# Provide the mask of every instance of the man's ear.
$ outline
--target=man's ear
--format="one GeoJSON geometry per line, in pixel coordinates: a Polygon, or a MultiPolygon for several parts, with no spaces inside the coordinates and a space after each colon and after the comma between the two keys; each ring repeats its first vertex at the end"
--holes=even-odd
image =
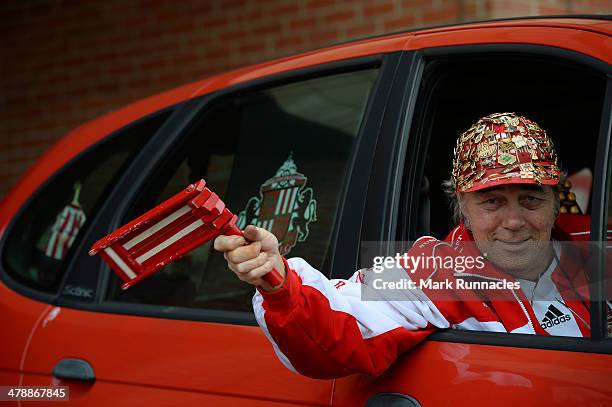
{"type": "Polygon", "coordinates": [[[463,221],[464,225],[468,230],[471,229],[471,223],[466,213],[465,206],[464,197],[464,193],[458,192],[456,192],[457,205],[459,212],[459,221],[463,221]]]}

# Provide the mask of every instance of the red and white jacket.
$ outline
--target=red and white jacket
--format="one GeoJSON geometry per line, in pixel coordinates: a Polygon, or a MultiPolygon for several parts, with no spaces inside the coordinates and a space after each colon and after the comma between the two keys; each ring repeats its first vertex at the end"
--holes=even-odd
{"type": "MultiPolygon", "coordinates": [[[[496,290],[494,301],[486,290],[466,292],[447,290],[442,295],[429,288],[405,290],[403,299],[385,298],[386,290],[369,290],[367,300],[362,300],[362,294],[369,289],[377,276],[372,270],[359,270],[349,280],[330,280],[301,258],[284,259],[287,276],[282,288],[272,293],[257,290],[252,302],[257,320],[283,364],[290,369],[314,378],[333,378],[355,373],[380,374],[403,352],[413,347],[435,330],[449,328],[471,330],[545,335],[586,336],[590,334],[588,285],[581,265],[575,261],[576,255],[568,256],[566,247],[555,244],[556,258],[535,287],[496,290]]],[[[471,239],[471,234],[460,224],[442,241],[429,237],[419,238],[407,253],[411,256],[458,256],[467,246],[462,243],[471,239]]],[[[509,275],[501,272],[488,263],[488,267],[477,274],[473,270],[459,273],[451,269],[420,269],[414,274],[401,270],[413,280],[431,279],[435,281],[446,281],[460,278],[478,281],[518,281],[509,275]]]]}

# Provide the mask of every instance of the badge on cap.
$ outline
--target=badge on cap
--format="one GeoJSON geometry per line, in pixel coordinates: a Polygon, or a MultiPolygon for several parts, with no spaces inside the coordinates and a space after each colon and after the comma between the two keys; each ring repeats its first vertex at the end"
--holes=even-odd
{"type": "Polygon", "coordinates": [[[511,164],[515,162],[516,161],[516,157],[512,154],[507,153],[503,153],[498,156],[498,161],[501,165],[506,166],[511,164]]]}

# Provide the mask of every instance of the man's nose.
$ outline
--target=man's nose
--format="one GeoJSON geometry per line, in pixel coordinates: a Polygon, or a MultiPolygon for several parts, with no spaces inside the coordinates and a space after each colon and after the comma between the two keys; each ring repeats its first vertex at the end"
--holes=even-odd
{"type": "Polygon", "coordinates": [[[507,229],[512,230],[520,230],[526,223],[525,217],[523,212],[524,208],[520,204],[516,203],[509,203],[504,209],[502,216],[502,226],[507,229]]]}

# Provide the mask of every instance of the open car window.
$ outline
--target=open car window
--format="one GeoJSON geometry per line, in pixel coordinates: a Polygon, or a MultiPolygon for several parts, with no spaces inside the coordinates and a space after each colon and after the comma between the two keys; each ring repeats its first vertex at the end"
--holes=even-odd
{"type": "Polygon", "coordinates": [[[423,199],[428,198],[429,210],[429,223],[419,224],[416,235],[430,234],[442,239],[454,225],[442,187],[442,182],[450,178],[453,152],[457,137],[480,117],[497,112],[513,112],[527,117],[539,124],[553,140],[560,160],[560,167],[565,170],[568,182],[561,198],[562,204],[561,212],[584,218],[584,222],[574,221],[572,233],[588,232],[591,223],[580,215],[589,215],[597,141],[605,88],[605,77],[586,68],[560,60],[530,55],[521,57],[483,56],[459,57],[433,61],[426,68],[421,92],[422,100],[429,98],[429,102],[418,104],[421,111],[421,131],[428,137],[423,179],[428,184],[423,192],[423,199]]]}
{"type": "MultiPolygon", "coordinates": [[[[414,212],[408,229],[398,233],[406,240],[413,240],[420,236],[431,235],[443,241],[456,225],[442,182],[450,180],[453,162],[453,152],[458,137],[480,118],[493,113],[512,112],[531,119],[544,129],[553,142],[560,160],[559,167],[564,171],[559,195],[560,213],[556,221],[555,230],[563,231],[568,240],[586,248],[590,237],[593,182],[606,79],[604,74],[588,67],[556,57],[522,53],[471,54],[431,57],[426,64],[410,135],[419,135],[417,151],[424,155],[419,157],[421,164],[414,169],[422,174],[419,194],[405,199],[413,199],[414,212]]],[[[551,335],[564,335],[571,330],[554,330],[557,325],[576,320],[575,336],[582,336],[577,326],[588,327],[589,304],[587,279],[571,293],[571,299],[581,311],[576,317],[562,299],[553,304],[554,298],[543,308],[533,303],[533,324],[538,324],[551,335]]],[[[582,268],[588,270],[586,257],[582,268]]],[[[569,253],[562,248],[559,253],[569,253]]]]}

